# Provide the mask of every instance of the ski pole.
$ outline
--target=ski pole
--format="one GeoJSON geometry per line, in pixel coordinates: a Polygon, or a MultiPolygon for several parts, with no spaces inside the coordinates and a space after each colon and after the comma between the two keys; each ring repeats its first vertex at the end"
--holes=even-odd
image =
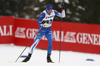
{"type": "MultiPolygon", "coordinates": [[[[61,15],[61,22],[60,33],[60,40],[59,51],[59,63],[60,63],[61,51],[61,38],[62,26],[62,12],[61,15]]],[[[61,6],[64,6],[63,2],[62,4],[61,2],[61,6]]],[[[61,8],[61,12],[63,9],[64,8],[61,8]]]]}
{"type": "MultiPolygon", "coordinates": [[[[17,62],[17,61],[26,49],[32,41],[34,38],[34,36],[24,49],[18,57],[15,62],[17,62]]],[[[39,30],[37,31],[40,31],[42,27],[42,25],[39,30]]],[[[36,35],[38,32],[35,34],[36,35]]]]}

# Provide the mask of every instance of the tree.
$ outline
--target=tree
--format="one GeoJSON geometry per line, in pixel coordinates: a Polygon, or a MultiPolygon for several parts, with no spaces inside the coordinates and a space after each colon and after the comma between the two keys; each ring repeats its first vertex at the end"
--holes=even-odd
{"type": "MultiPolygon", "coordinates": [[[[100,24],[100,0],[68,0],[68,3],[65,2],[65,0],[59,0],[59,2],[55,2],[55,0],[0,0],[0,9],[1,7],[0,14],[2,16],[10,16],[12,15],[16,17],[23,18],[34,19],[38,19],[42,11],[46,9],[46,5],[50,3],[54,6],[52,7],[59,12],[61,12],[61,8],[60,7],[61,1],[63,1],[65,5],[66,16],[63,20],[63,21],[72,22],[86,23],[99,24],[100,24]]],[[[55,20],[56,21],[60,21],[60,18],[59,17],[55,17],[54,21],[55,20]]]]}
{"type": "MultiPolygon", "coordinates": [[[[100,18],[99,17],[100,17],[100,4],[99,3],[100,3],[100,0],[69,0],[71,2],[68,4],[67,10],[70,10],[71,13],[67,13],[67,14],[69,18],[68,18],[68,21],[70,21],[70,22],[92,23],[92,24],[100,24],[100,18]]],[[[67,20],[65,20],[66,22],[67,20]]],[[[67,19],[67,18],[66,18],[67,19]]]]}

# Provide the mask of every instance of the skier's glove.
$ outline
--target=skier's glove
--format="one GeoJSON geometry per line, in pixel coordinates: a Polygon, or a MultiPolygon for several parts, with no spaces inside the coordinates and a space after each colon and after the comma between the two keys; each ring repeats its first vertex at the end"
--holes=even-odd
{"type": "Polygon", "coordinates": [[[61,9],[64,9],[64,3],[61,3],[61,9]]]}
{"type": "Polygon", "coordinates": [[[47,20],[46,23],[49,23],[49,20],[47,20]]]}
{"type": "Polygon", "coordinates": [[[43,20],[42,19],[42,24],[45,24],[47,22],[43,20]]]}
{"type": "Polygon", "coordinates": [[[48,19],[47,21],[45,21],[43,19],[42,24],[49,23],[48,19]]]}

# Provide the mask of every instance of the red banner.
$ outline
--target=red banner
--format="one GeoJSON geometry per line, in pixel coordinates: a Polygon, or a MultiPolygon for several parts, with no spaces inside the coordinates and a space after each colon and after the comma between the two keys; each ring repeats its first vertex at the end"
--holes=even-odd
{"type": "Polygon", "coordinates": [[[13,27],[14,23],[14,17],[12,16],[8,17],[0,17],[0,43],[14,43],[14,27],[13,29],[14,25],[13,27]]]}
{"type": "MultiPolygon", "coordinates": [[[[100,46],[99,47],[100,43],[100,35],[99,33],[100,25],[86,24],[77,23],[63,22],[62,25],[61,40],[61,50],[75,51],[82,52],[94,53],[98,53],[99,55],[100,51],[99,53],[100,48],[99,50],[100,46]]],[[[15,40],[16,38],[15,44],[20,45],[24,45],[26,46],[31,40],[35,35],[38,30],[38,27],[40,27],[36,24],[37,20],[33,20],[19,19],[15,19],[15,24],[17,25],[15,29],[15,40]]],[[[53,37],[53,49],[55,50],[59,50],[60,40],[60,30],[61,26],[60,28],[61,23],[56,21],[54,21],[52,25],[53,37]]],[[[45,36],[44,36],[39,43],[37,47],[38,48],[47,49],[48,45],[48,42],[45,36]]],[[[31,45],[32,44],[34,40],[31,42],[30,47],[31,45]]]]}
{"type": "MultiPolygon", "coordinates": [[[[35,34],[34,36],[35,32],[39,31],[38,30],[38,25],[36,23],[37,20],[32,20],[22,19],[16,18],[14,19],[15,27],[15,44],[18,45],[26,46],[30,41],[33,37],[34,39],[35,34]]],[[[30,42],[33,43],[33,42],[34,41],[30,42]]],[[[31,47],[31,44],[30,45],[31,47]]]]}
{"type": "MultiPolygon", "coordinates": [[[[100,30],[100,25],[88,24],[74,23],[66,22],[62,22],[61,40],[61,50],[68,51],[75,51],[79,52],[92,53],[100,54],[100,35],[99,28],[100,30]]],[[[11,16],[12,17],[0,17],[0,43],[14,43],[15,45],[26,46],[32,39],[33,38],[34,38],[38,30],[39,25],[37,25],[37,20],[25,19],[15,18],[11,16]]],[[[60,42],[60,30],[61,22],[55,21],[54,20],[52,25],[53,39],[53,50],[59,50],[60,42]]],[[[48,45],[48,42],[45,36],[43,36],[38,45],[37,48],[47,49],[48,45]]],[[[31,46],[34,41],[35,40],[33,40],[29,46],[31,46]]]]}

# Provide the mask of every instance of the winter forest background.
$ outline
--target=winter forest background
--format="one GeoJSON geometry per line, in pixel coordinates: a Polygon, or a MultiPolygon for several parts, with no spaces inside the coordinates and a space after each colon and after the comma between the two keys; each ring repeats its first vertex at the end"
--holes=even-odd
{"type": "MultiPolygon", "coordinates": [[[[53,8],[59,12],[61,12],[61,10],[60,5],[62,1],[65,4],[66,18],[65,18],[62,20],[66,22],[70,22],[85,23],[96,24],[100,24],[100,0],[0,0],[0,16],[16,16],[14,17],[19,18],[34,19],[38,19],[40,15],[41,12],[46,9],[46,5],[49,4],[49,3],[53,5],[53,8]]],[[[61,19],[59,17],[55,17],[54,21],[60,21],[61,19]]]]}

